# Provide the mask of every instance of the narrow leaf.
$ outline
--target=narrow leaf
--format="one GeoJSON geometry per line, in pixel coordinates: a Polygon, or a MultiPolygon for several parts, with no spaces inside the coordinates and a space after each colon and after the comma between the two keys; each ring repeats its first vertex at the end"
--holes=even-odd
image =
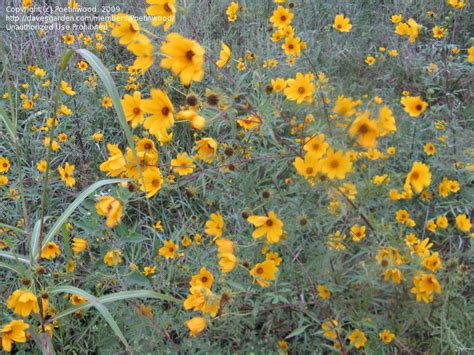
{"type": "Polygon", "coordinates": [[[72,50],[68,50],[63,56],[60,63],[60,71],[64,71],[66,69],[67,65],[69,62],[71,58],[74,53],[74,51],[72,50]]]}
{"type": "MultiPolygon", "coordinates": [[[[44,239],[43,244],[44,245],[51,241],[62,226],[77,208],[87,197],[93,193],[99,188],[106,185],[111,184],[122,182],[127,182],[131,180],[127,179],[108,179],[106,180],[101,180],[91,185],[87,188],[81,192],[81,193],[68,207],[62,214],[51,228],[47,234],[44,239]]],[[[39,245],[38,247],[31,251],[33,258],[37,258],[39,245]]]]}
{"type": "Polygon", "coordinates": [[[3,123],[5,126],[7,131],[15,142],[16,139],[16,131],[13,123],[8,116],[8,115],[2,106],[0,106],[0,122],[4,122],[3,123]]]}
{"type": "Polygon", "coordinates": [[[8,269],[8,270],[12,271],[21,275],[22,273],[19,269],[19,268],[13,265],[1,262],[0,263],[0,268],[8,269]]]}
{"type": "MultiPolygon", "coordinates": [[[[124,111],[121,103],[121,99],[114,81],[110,73],[97,56],[85,49],[79,49],[75,51],[84,58],[98,74],[102,81],[108,93],[112,100],[114,108],[116,112],[119,123],[126,137],[127,142],[132,151],[133,157],[140,176],[140,180],[144,183],[142,171],[136,151],[135,145],[132,132],[126,119],[124,111]]],[[[150,212],[151,210],[150,204],[147,198],[147,204],[150,212]]]]}
{"type": "Polygon", "coordinates": [[[23,256],[19,256],[10,252],[0,251],[0,256],[8,259],[15,260],[19,261],[26,264],[30,264],[30,263],[29,259],[23,256]]]}
{"type": "Polygon", "coordinates": [[[100,300],[94,296],[87,292],[81,289],[71,286],[60,286],[52,289],[50,291],[51,294],[64,293],[75,294],[85,298],[90,302],[93,307],[95,307],[107,322],[114,332],[116,336],[120,339],[125,346],[129,352],[132,352],[130,346],[124,336],[114,319],[108,310],[100,300]]]}
{"type": "MultiPolygon", "coordinates": [[[[139,298],[149,298],[178,303],[182,302],[181,301],[171,296],[163,294],[158,293],[154,291],[146,290],[136,290],[132,291],[125,291],[103,296],[96,299],[102,304],[106,304],[118,301],[139,298]]],[[[77,311],[87,309],[93,306],[89,301],[78,306],[70,308],[58,314],[54,317],[49,320],[49,323],[62,318],[77,311]]],[[[61,292],[56,288],[52,290],[51,289],[50,293],[61,292]]]]}
{"type": "Polygon", "coordinates": [[[2,223],[0,223],[0,228],[5,228],[15,232],[15,233],[22,234],[27,234],[24,230],[17,228],[17,227],[2,223]]]}
{"type": "Polygon", "coordinates": [[[309,324],[297,328],[293,330],[290,334],[285,337],[285,339],[288,339],[299,335],[303,333],[311,324],[309,324]]]}
{"type": "MultiPolygon", "coordinates": [[[[34,251],[38,251],[39,240],[40,234],[41,223],[41,219],[40,219],[35,222],[30,240],[30,257],[32,261],[34,258],[34,251]]],[[[47,216],[43,219],[43,223],[47,223],[45,222],[51,217],[47,216]]]]}
{"type": "MultiPolygon", "coordinates": [[[[118,117],[119,124],[120,124],[125,134],[128,144],[132,149],[135,155],[135,147],[132,133],[128,123],[125,116],[121,102],[121,98],[112,77],[107,69],[100,60],[99,58],[89,51],[85,49],[79,49],[75,51],[84,58],[91,66],[97,73],[101,79],[107,91],[113,102],[113,105],[118,117]]],[[[134,158],[137,160],[137,157],[134,158]]]]}

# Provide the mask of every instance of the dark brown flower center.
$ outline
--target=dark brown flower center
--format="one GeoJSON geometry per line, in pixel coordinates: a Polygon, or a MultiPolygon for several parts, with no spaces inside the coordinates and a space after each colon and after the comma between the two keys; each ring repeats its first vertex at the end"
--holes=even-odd
{"type": "Polygon", "coordinates": [[[264,271],[262,267],[258,267],[256,271],[257,274],[263,274],[264,271]]]}
{"type": "Polygon", "coordinates": [[[204,275],[201,279],[201,282],[206,283],[208,280],[209,279],[205,276],[204,275]]]}
{"type": "Polygon", "coordinates": [[[136,115],[137,115],[141,112],[140,108],[136,107],[133,109],[133,113],[136,115]]]}
{"type": "Polygon", "coordinates": [[[161,111],[161,113],[165,116],[167,116],[169,114],[170,110],[168,107],[163,107],[161,111]]]}
{"type": "Polygon", "coordinates": [[[213,106],[217,105],[219,101],[219,97],[218,96],[214,94],[210,94],[207,98],[207,102],[211,105],[213,106]]]}
{"type": "Polygon", "coordinates": [[[298,90],[299,93],[301,94],[305,93],[305,88],[303,87],[299,87],[298,90]]]}
{"type": "Polygon", "coordinates": [[[186,103],[191,106],[196,106],[198,102],[198,100],[196,96],[192,95],[191,95],[186,98],[186,103]]]}
{"type": "Polygon", "coordinates": [[[366,134],[369,130],[368,126],[366,125],[368,124],[364,124],[360,126],[359,129],[359,133],[362,134],[366,134]]]}
{"type": "Polygon", "coordinates": [[[419,178],[419,173],[417,172],[413,172],[411,176],[411,178],[415,180],[419,178]]]}
{"type": "Polygon", "coordinates": [[[270,219],[269,218],[266,222],[267,227],[268,226],[272,226],[273,225],[273,221],[270,219]]]}
{"type": "Polygon", "coordinates": [[[306,168],[306,172],[309,176],[310,175],[314,172],[314,169],[311,167],[307,167],[309,168],[306,168]]]}
{"type": "Polygon", "coordinates": [[[421,104],[417,104],[419,105],[415,105],[417,106],[415,107],[417,111],[421,111],[422,109],[422,105],[421,104]]]}
{"type": "Polygon", "coordinates": [[[186,53],[186,58],[191,61],[195,54],[192,50],[188,50],[186,53]]]}
{"type": "Polygon", "coordinates": [[[339,162],[336,160],[332,160],[330,163],[330,167],[334,169],[337,169],[339,166],[339,162]]]}

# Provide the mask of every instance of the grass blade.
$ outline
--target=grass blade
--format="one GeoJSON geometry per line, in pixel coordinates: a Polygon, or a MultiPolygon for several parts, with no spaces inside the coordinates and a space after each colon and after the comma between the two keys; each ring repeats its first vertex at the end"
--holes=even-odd
{"type": "Polygon", "coordinates": [[[75,294],[83,297],[89,301],[91,305],[97,309],[113,330],[117,337],[120,339],[127,349],[127,351],[132,352],[130,346],[124,336],[114,319],[108,310],[103,303],[99,299],[85,291],[81,289],[71,286],[58,286],[48,291],[52,294],[63,293],[75,294]]]}
{"type": "Polygon", "coordinates": [[[136,298],[150,298],[179,303],[181,301],[171,296],[163,294],[158,293],[154,291],[148,290],[134,290],[130,291],[124,291],[100,297],[100,300],[105,303],[109,303],[127,299],[136,298]]]}
{"type": "Polygon", "coordinates": [[[17,131],[16,133],[17,121],[16,106],[13,94],[15,93],[13,86],[11,82],[8,68],[9,66],[9,62],[4,43],[3,39],[0,39],[0,54],[4,72],[4,79],[9,97],[11,115],[10,119],[2,107],[1,108],[2,112],[0,112],[1,119],[7,127],[7,129],[13,140],[16,142],[17,138],[17,131]]]}
{"type": "MultiPolygon", "coordinates": [[[[173,302],[180,303],[181,301],[171,296],[163,294],[158,293],[154,291],[148,290],[136,290],[132,291],[125,291],[103,296],[96,299],[103,304],[106,304],[122,300],[125,300],[137,298],[147,298],[156,299],[173,302]]],[[[93,306],[93,303],[87,302],[76,307],[72,307],[58,314],[54,317],[48,321],[51,322],[57,320],[75,312],[81,310],[87,309],[93,306]]]]}
{"type": "MultiPolygon", "coordinates": [[[[41,223],[41,219],[40,219],[35,222],[30,240],[30,258],[32,262],[34,258],[34,254],[33,252],[38,250],[39,241],[40,235],[41,223]]],[[[43,224],[44,223],[50,218],[49,216],[45,216],[44,220],[43,224]]]]}
{"type": "MultiPolygon", "coordinates": [[[[44,245],[51,241],[54,237],[61,227],[77,208],[85,199],[99,188],[106,185],[111,184],[130,181],[129,179],[108,179],[106,180],[101,180],[91,185],[80,193],[78,197],[73,201],[57,220],[46,235],[44,239],[43,244],[44,245]]],[[[37,243],[38,247],[32,250],[33,259],[37,258],[38,254],[39,245],[37,243]]]]}
{"type": "Polygon", "coordinates": [[[11,136],[14,142],[15,140],[16,142],[16,135],[14,125],[13,123],[8,116],[8,115],[2,106],[0,106],[0,120],[5,126],[8,132],[11,136]]]}
{"type": "Polygon", "coordinates": [[[66,69],[68,64],[71,59],[73,54],[74,54],[74,50],[68,50],[63,56],[61,59],[60,65],[59,67],[61,72],[64,72],[66,69]]]}
{"type": "Polygon", "coordinates": [[[28,258],[21,256],[8,252],[0,251],[0,256],[9,259],[19,261],[26,264],[30,264],[30,262],[28,258]]]}
{"type": "MultiPolygon", "coordinates": [[[[89,51],[85,49],[79,49],[75,51],[84,58],[91,66],[97,73],[101,79],[107,91],[113,102],[113,105],[118,117],[119,124],[123,130],[127,140],[128,145],[130,146],[135,154],[135,147],[131,130],[125,116],[118,91],[112,77],[107,69],[100,60],[99,58],[89,51]]],[[[138,161],[137,157],[134,158],[138,161]]]]}
{"type": "Polygon", "coordinates": [[[0,223],[0,228],[5,228],[10,230],[16,233],[21,234],[27,234],[24,230],[17,228],[17,227],[2,223],[0,223]]]}
{"type": "MultiPolygon", "coordinates": [[[[110,73],[97,56],[85,49],[79,49],[75,51],[84,58],[98,74],[102,81],[108,93],[112,100],[114,108],[117,114],[118,120],[125,135],[129,147],[131,148],[134,160],[139,173],[140,181],[144,182],[142,171],[136,151],[133,135],[125,116],[121,102],[121,99],[114,81],[110,73]]],[[[152,211],[150,203],[148,199],[146,199],[149,215],[152,216],[152,211]]]]}
{"type": "Polygon", "coordinates": [[[1,262],[0,263],[0,268],[4,268],[19,274],[22,275],[23,273],[16,267],[10,264],[5,263],[1,262]]]}

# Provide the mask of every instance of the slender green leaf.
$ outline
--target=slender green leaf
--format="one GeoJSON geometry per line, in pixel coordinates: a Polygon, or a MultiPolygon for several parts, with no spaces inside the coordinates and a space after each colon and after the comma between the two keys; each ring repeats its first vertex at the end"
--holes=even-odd
{"type": "MultiPolygon", "coordinates": [[[[112,77],[107,69],[100,60],[99,58],[89,51],[85,49],[79,49],[75,51],[84,58],[91,66],[97,73],[101,79],[107,91],[113,102],[113,105],[118,117],[119,124],[120,124],[125,134],[128,144],[132,149],[135,155],[136,152],[132,133],[128,123],[125,116],[121,102],[121,98],[112,77]]],[[[138,161],[137,157],[134,158],[138,161]]]]}
{"type": "Polygon", "coordinates": [[[288,339],[299,335],[303,333],[311,324],[309,324],[297,328],[293,330],[290,334],[285,337],[285,339],[288,339]]]}
{"type": "Polygon", "coordinates": [[[61,286],[51,289],[50,291],[51,294],[64,293],[75,294],[85,298],[95,307],[107,322],[114,332],[116,336],[120,339],[125,346],[129,352],[131,352],[131,348],[117,324],[112,316],[108,310],[104,305],[99,299],[87,292],[81,289],[71,286],[61,286]]]}
{"type": "Polygon", "coordinates": [[[226,280],[226,283],[230,286],[240,291],[247,291],[245,287],[242,284],[228,280],[226,280]]]}
{"type": "Polygon", "coordinates": [[[14,226],[8,225],[9,224],[0,223],[0,228],[5,228],[15,232],[15,233],[22,234],[28,234],[23,230],[14,226]]]}
{"type": "Polygon", "coordinates": [[[19,268],[13,265],[1,262],[0,263],[0,268],[4,268],[17,273],[19,274],[23,274],[22,273],[19,269],[19,268]]]}
{"type": "MultiPolygon", "coordinates": [[[[38,249],[40,232],[41,224],[41,219],[40,219],[35,222],[30,240],[30,257],[32,261],[34,257],[34,253],[35,249],[37,251],[38,249]]],[[[45,223],[50,217],[46,215],[43,222],[45,223]]]]}
{"type": "Polygon", "coordinates": [[[67,65],[69,62],[71,58],[74,53],[74,50],[68,50],[63,56],[61,59],[60,66],[60,71],[64,71],[66,69],[67,65]]]}
{"type": "MultiPolygon", "coordinates": [[[[180,303],[181,301],[171,296],[163,294],[158,293],[154,291],[146,290],[136,290],[132,291],[125,291],[103,296],[96,299],[102,304],[106,304],[118,301],[139,298],[147,298],[158,299],[171,302],[180,303]]],[[[78,306],[70,308],[58,314],[54,317],[48,321],[51,322],[60,319],[77,311],[87,309],[93,306],[92,302],[87,302],[78,306]]],[[[54,288],[50,293],[56,292],[54,288]]]]}
{"type": "Polygon", "coordinates": [[[140,287],[147,288],[147,289],[151,287],[151,284],[149,279],[139,271],[132,271],[132,272],[125,276],[124,277],[123,282],[125,287],[136,286],[140,287]]]}
{"type": "Polygon", "coordinates": [[[9,119],[5,112],[1,113],[0,116],[2,116],[2,121],[6,124],[3,118],[6,117],[11,124],[11,129],[7,128],[14,141],[17,139],[17,133],[16,129],[17,125],[17,118],[15,101],[13,96],[14,90],[13,86],[11,82],[8,68],[9,66],[9,61],[8,57],[4,43],[4,39],[0,38],[0,52],[1,60],[3,65],[4,73],[4,81],[6,85],[7,91],[9,95],[10,111],[11,116],[9,119]]]}
{"type": "Polygon", "coordinates": [[[29,259],[23,256],[19,256],[10,252],[0,251],[0,256],[8,259],[15,260],[19,261],[26,264],[30,264],[30,263],[29,259]]]}
{"type": "Polygon", "coordinates": [[[159,299],[165,301],[180,303],[181,301],[171,296],[159,293],[149,290],[133,290],[131,291],[125,291],[119,292],[112,294],[103,296],[99,299],[105,303],[109,303],[117,301],[122,300],[133,298],[148,298],[159,299]]]}
{"type": "MultiPolygon", "coordinates": [[[[101,180],[91,185],[80,193],[80,194],[68,207],[61,215],[51,228],[44,238],[43,245],[44,245],[51,241],[62,226],[77,208],[87,197],[93,193],[99,188],[106,185],[111,184],[122,182],[127,182],[131,180],[127,179],[108,179],[106,180],[101,180]]],[[[39,245],[38,247],[31,251],[33,258],[37,258],[39,245]]]]}
{"type": "MultiPolygon", "coordinates": [[[[132,151],[134,160],[139,173],[140,181],[144,182],[142,171],[136,151],[135,145],[132,132],[126,119],[124,111],[121,103],[121,99],[114,81],[110,73],[97,56],[85,49],[79,49],[75,51],[84,58],[98,74],[102,81],[108,93],[112,100],[114,108],[116,112],[119,123],[126,137],[127,142],[132,151]]],[[[150,215],[151,215],[151,206],[148,198],[146,201],[150,215]]]]}
{"type": "Polygon", "coordinates": [[[14,141],[16,140],[16,130],[13,123],[8,116],[8,115],[2,106],[0,106],[0,122],[3,122],[8,132],[11,136],[14,141]]]}

